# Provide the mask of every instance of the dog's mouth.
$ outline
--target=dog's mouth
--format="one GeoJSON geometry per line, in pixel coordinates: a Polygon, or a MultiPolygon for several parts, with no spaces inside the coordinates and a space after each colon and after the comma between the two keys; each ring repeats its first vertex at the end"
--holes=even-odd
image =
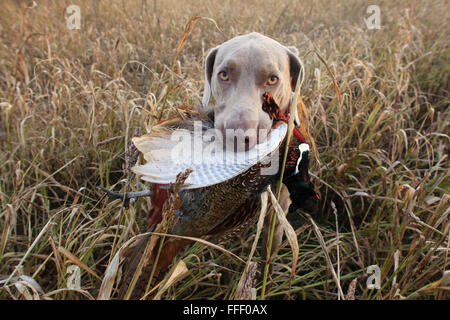
{"type": "Polygon", "coordinates": [[[256,130],[249,135],[235,134],[231,134],[229,138],[223,129],[224,137],[223,143],[225,149],[236,152],[249,151],[257,145],[266,142],[271,132],[283,124],[283,122],[273,121],[272,126],[268,129],[261,128],[256,130]]]}
{"type": "Polygon", "coordinates": [[[286,117],[282,112],[277,104],[271,94],[266,92],[262,97],[262,103],[261,110],[270,116],[270,121],[257,119],[253,120],[238,118],[229,122],[225,122],[221,128],[224,139],[224,147],[228,150],[234,150],[234,152],[248,151],[254,147],[254,146],[265,142],[272,130],[280,126],[283,122],[287,122],[286,117]]]}
{"type": "Polygon", "coordinates": [[[226,148],[226,150],[232,150],[235,152],[249,151],[251,149],[256,145],[264,141],[263,139],[256,138],[256,141],[252,141],[252,139],[251,138],[246,136],[246,137],[239,139],[238,137],[234,137],[233,141],[229,141],[231,140],[224,141],[224,148],[226,148]]]}
{"type": "MultiPolygon", "coordinates": [[[[250,148],[250,139],[249,137],[245,137],[244,140],[245,151],[248,151],[250,148]]],[[[259,134],[257,138],[257,143],[259,143],[259,134]]]]}

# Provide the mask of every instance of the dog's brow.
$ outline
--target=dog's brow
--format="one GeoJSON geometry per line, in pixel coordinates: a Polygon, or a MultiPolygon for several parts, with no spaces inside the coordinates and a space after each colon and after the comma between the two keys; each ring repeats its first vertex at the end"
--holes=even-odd
{"type": "Polygon", "coordinates": [[[235,71],[238,67],[238,65],[237,61],[233,59],[230,59],[228,60],[223,64],[224,68],[225,68],[231,72],[231,71],[235,71]]]}
{"type": "Polygon", "coordinates": [[[280,73],[277,69],[275,65],[269,64],[270,65],[261,66],[255,70],[255,75],[257,82],[263,84],[270,76],[274,75],[280,78],[280,73]]]}
{"type": "Polygon", "coordinates": [[[277,75],[278,77],[279,72],[276,67],[275,65],[269,64],[267,65],[261,66],[256,70],[258,75],[258,76],[262,76],[277,75]]]}

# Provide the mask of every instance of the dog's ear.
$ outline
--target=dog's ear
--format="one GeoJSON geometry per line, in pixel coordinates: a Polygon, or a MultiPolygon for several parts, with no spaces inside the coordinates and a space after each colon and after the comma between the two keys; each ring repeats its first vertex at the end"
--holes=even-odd
{"type": "Polygon", "coordinates": [[[290,71],[291,83],[291,87],[292,91],[295,91],[295,88],[297,80],[299,79],[301,85],[302,81],[303,83],[304,73],[304,68],[302,63],[298,56],[299,52],[297,48],[292,46],[287,46],[286,49],[289,59],[290,71]]]}
{"type": "Polygon", "coordinates": [[[206,57],[205,62],[205,81],[202,102],[202,107],[204,111],[207,111],[210,99],[212,94],[211,87],[211,81],[216,55],[218,51],[219,46],[217,46],[209,51],[206,57]]]}

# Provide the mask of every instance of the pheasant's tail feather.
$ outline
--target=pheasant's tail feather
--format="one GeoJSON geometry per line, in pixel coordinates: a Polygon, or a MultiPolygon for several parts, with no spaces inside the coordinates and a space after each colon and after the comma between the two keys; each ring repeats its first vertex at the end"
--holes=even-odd
{"type": "Polygon", "coordinates": [[[147,245],[148,241],[150,241],[150,235],[146,235],[146,236],[142,238],[133,246],[129,248],[124,251],[124,256],[126,263],[124,266],[124,270],[122,276],[122,281],[118,293],[118,298],[122,300],[126,295],[130,284],[133,277],[137,270],[143,254],[147,245]]]}
{"type": "MultiPolygon", "coordinates": [[[[119,293],[119,298],[144,299],[151,298],[155,291],[154,286],[162,280],[166,273],[168,267],[180,250],[187,246],[191,241],[179,238],[163,237],[157,234],[150,233],[140,240],[136,245],[125,252],[126,260],[130,263],[125,267],[123,281],[119,293]]],[[[177,175],[175,183],[170,185],[166,193],[160,193],[161,189],[157,185],[153,193],[155,200],[161,200],[161,208],[155,206],[152,218],[154,225],[151,229],[158,233],[170,233],[173,226],[175,212],[179,209],[183,202],[183,197],[179,192],[180,187],[188,177],[191,171],[187,170],[177,175]]]]}
{"type": "Polygon", "coordinates": [[[169,266],[179,252],[187,246],[192,241],[183,239],[165,239],[161,246],[162,238],[159,238],[150,249],[149,254],[145,254],[147,246],[154,236],[148,235],[141,240],[125,254],[127,263],[124,270],[122,283],[119,289],[119,298],[124,300],[129,290],[133,290],[129,296],[130,299],[151,299],[156,292],[156,290],[152,292],[152,289],[162,281],[167,273],[169,266]],[[142,264],[142,268],[133,288],[130,287],[140,264],[142,264]],[[160,252],[159,257],[157,252],[160,252]],[[157,259],[156,266],[154,265],[157,259]]]}

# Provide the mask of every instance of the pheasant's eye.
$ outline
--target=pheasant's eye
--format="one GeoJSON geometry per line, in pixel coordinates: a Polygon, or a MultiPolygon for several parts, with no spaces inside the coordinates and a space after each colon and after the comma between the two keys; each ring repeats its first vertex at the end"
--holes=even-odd
{"type": "Polygon", "coordinates": [[[268,86],[269,85],[273,85],[277,84],[278,80],[279,80],[277,76],[273,75],[269,77],[267,81],[268,86]]]}
{"type": "Polygon", "coordinates": [[[225,71],[220,71],[218,75],[220,79],[224,81],[228,81],[229,80],[229,76],[227,72],[225,71]]]}

